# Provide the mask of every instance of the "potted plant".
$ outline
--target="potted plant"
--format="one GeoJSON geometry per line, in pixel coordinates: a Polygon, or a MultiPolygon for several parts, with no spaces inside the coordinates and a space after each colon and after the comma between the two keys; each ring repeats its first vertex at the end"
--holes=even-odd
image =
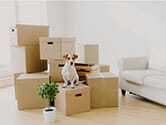
{"type": "Polygon", "coordinates": [[[44,83],[37,88],[38,92],[37,94],[43,99],[48,99],[49,101],[49,107],[44,108],[43,110],[43,114],[44,120],[46,123],[50,123],[55,121],[56,119],[56,113],[55,102],[54,104],[56,97],[56,96],[59,92],[58,90],[58,86],[56,82],[46,82],[44,83]]]}

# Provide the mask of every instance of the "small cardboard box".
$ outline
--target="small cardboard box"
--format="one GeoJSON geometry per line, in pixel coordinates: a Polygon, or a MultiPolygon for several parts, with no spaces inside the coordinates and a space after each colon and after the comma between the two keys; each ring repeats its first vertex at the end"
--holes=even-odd
{"type": "Polygon", "coordinates": [[[48,26],[34,25],[25,25],[17,24],[16,26],[12,28],[10,33],[11,39],[11,45],[16,46],[20,46],[35,45],[39,45],[39,37],[48,37],[49,35],[49,28],[48,26]]]}
{"type": "Polygon", "coordinates": [[[11,63],[12,73],[29,73],[40,72],[46,70],[47,70],[47,61],[45,60],[40,60],[39,47],[38,45],[34,46],[12,46],[11,49],[11,63]]]}
{"type": "Polygon", "coordinates": [[[56,104],[57,110],[61,111],[62,112],[67,116],[74,114],[79,113],[86,111],[89,111],[90,109],[90,87],[85,85],[81,84],[74,89],[71,89],[70,85],[68,88],[62,88],[62,84],[59,84],[59,90],[61,92],[57,95],[56,104]]]}
{"type": "Polygon", "coordinates": [[[40,58],[43,59],[63,59],[63,55],[68,54],[75,54],[75,40],[77,39],[73,38],[66,38],[68,37],[64,38],[66,37],[63,38],[59,37],[55,38],[47,37],[41,37],[40,40],[40,58]]]}
{"type": "Polygon", "coordinates": [[[62,70],[64,63],[65,65],[65,60],[61,59],[63,60],[50,60],[48,61],[50,68],[50,81],[53,82],[63,82],[64,81],[62,75],[62,70]]]}
{"type": "Polygon", "coordinates": [[[108,73],[104,72],[106,73],[92,73],[86,74],[87,83],[91,88],[91,108],[99,108],[113,106],[119,106],[119,86],[118,77],[116,77],[113,73],[107,72],[108,73]]]}
{"type": "Polygon", "coordinates": [[[101,64],[99,65],[100,69],[100,72],[110,72],[110,65],[101,64]]]}
{"type": "Polygon", "coordinates": [[[49,74],[44,72],[40,73],[26,74],[23,74],[19,75],[19,76],[16,81],[17,81],[16,84],[16,89],[18,109],[20,110],[29,109],[39,108],[43,108],[47,106],[48,106],[48,100],[41,99],[37,94],[37,92],[36,88],[40,86],[41,84],[45,82],[49,82],[49,74]]]}
{"type": "Polygon", "coordinates": [[[99,62],[99,49],[98,44],[85,44],[84,48],[85,46],[84,50],[85,49],[84,51],[85,55],[84,54],[85,62],[85,63],[94,64],[98,64],[99,62]]]}

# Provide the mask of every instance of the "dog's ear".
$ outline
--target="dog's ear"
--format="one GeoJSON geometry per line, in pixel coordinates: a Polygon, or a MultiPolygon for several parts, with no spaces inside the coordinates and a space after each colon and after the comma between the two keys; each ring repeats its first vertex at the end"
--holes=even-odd
{"type": "Polygon", "coordinates": [[[66,54],[62,57],[65,59],[67,59],[68,55],[69,54],[66,54]]]}
{"type": "Polygon", "coordinates": [[[74,60],[78,58],[78,55],[74,54],[72,57],[73,61],[74,60]]]}

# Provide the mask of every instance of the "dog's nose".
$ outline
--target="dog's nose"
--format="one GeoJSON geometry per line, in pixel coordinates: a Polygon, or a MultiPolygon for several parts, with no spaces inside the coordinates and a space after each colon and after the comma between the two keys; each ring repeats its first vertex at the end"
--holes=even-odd
{"type": "Polygon", "coordinates": [[[70,62],[71,65],[73,65],[73,62],[70,62]]]}

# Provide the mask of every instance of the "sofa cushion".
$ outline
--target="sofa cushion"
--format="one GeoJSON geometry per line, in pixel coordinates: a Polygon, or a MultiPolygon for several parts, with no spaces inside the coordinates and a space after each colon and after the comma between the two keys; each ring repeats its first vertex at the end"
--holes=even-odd
{"type": "Polygon", "coordinates": [[[144,79],[144,84],[149,86],[161,89],[166,90],[166,74],[164,75],[165,74],[161,75],[155,75],[149,76],[144,79]]]}
{"type": "Polygon", "coordinates": [[[158,71],[152,70],[125,70],[127,71],[123,71],[121,77],[126,80],[140,84],[144,84],[144,78],[148,76],[154,75],[156,75],[154,74],[159,75],[163,73],[158,71]]]}
{"type": "Polygon", "coordinates": [[[148,69],[154,70],[165,71],[166,71],[166,53],[165,55],[166,52],[166,48],[155,48],[151,49],[149,57],[148,65],[148,69]]]}

